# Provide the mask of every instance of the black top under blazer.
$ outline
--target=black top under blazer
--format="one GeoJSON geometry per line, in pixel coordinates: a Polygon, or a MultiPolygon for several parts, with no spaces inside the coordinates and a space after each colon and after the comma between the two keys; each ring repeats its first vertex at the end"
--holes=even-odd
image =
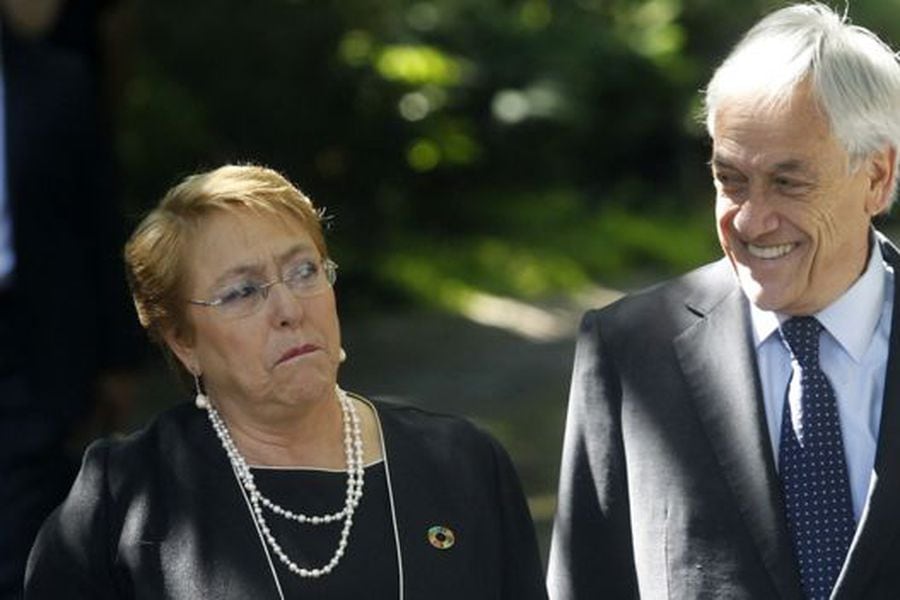
{"type": "MultiPolygon", "coordinates": [[[[171,599],[176,600],[278,598],[263,548],[227,458],[204,412],[186,403],[164,413],[143,430],[124,439],[98,441],[87,450],[79,476],[68,497],[44,525],[33,548],[26,577],[26,599],[171,599]]],[[[546,598],[541,565],[531,518],[517,477],[506,453],[494,439],[460,418],[434,415],[414,408],[375,402],[385,442],[385,456],[391,477],[404,577],[404,598],[434,600],[444,598],[524,600],[546,598]],[[455,546],[439,551],[430,545],[425,532],[434,524],[447,524],[456,534],[455,546]]],[[[364,586],[358,597],[366,597],[364,586]]]]}
{"type": "MultiPolygon", "coordinates": [[[[751,330],[748,302],[725,259],[586,315],[578,339],[562,461],[559,500],[548,572],[548,590],[553,600],[602,599],[658,599],[801,600],[801,585],[785,521],[778,476],[766,422],[751,330]]],[[[847,560],[833,592],[832,599],[900,599],[900,317],[896,286],[900,281],[898,249],[876,233],[885,260],[895,271],[894,303],[884,397],[871,492],[847,560]]]]}

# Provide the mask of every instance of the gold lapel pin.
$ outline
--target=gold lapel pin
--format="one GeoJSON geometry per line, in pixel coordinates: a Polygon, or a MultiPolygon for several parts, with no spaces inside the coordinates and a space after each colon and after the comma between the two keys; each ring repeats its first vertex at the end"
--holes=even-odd
{"type": "Polygon", "coordinates": [[[452,547],[455,543],[455,535],[453,531],[445,526],[436,525],[429,528],[427,532],[427,537],[430,544],[435,548],[441,550],[446,550],[452,547]]]}

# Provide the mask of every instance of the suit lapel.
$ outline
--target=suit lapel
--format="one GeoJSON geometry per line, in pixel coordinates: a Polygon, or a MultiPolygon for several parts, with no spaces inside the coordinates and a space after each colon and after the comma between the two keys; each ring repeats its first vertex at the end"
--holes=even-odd
{"type": "Polygon", "coordinates": [[[729,274],[719,274],[713,293],[689,301],[689,309],[701,318],[674,340],[675,349],[690,392],[723,474],[733,491],[736,502],[775,586],[783,599],[800,598],[800,586],[784,520],[773,456],[763,408],[745,299],[729,274]]]}
{"type": "Polygon", "coordinates": [[[837,583],[833,598],[860,598],[865,584],[888,552],[889,545],[894,541],[900,521],[897,516],[900,505],[900,304],[897,292],[900,281],[900,256],[894,246],[879,236],[884,259],[894,268],[894,299],[885,387],[873,476],[867,505],[864,511],[844,569],[837,583]]]}

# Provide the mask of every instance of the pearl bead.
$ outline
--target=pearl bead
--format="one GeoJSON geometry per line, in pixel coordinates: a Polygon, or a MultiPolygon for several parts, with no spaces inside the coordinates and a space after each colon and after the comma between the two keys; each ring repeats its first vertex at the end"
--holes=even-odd
{"type": "Polygon", "coordinates": [[[250,467],[237,448],[224,421],[208,397],[198,394],[195,400],[198,407],[206,410],[212,426],[239,480],[249,496],[251,507],[250,513],[267,544],[283,564],[292,572],[303,578],[316,578],[330,573],[338,564],[345,552],[353,522],[353,516],[364,486],[363,443],[359,416],[352,401],[342,389],[336,388],[342,414],[347,479],[344,509],[330,514],[310,516],[283,508],[262,494],[257,488],[250,467]],[[264,514],[263,507],[284,518],[306,524],[317,525],[345,520],[334,556],[322,567],[309,570],[300,567],[287,556],[270,531],[264,514]]]}

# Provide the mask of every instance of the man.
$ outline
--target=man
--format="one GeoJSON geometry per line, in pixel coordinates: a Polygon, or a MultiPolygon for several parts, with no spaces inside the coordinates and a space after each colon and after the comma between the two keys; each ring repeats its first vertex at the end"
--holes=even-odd
{"type": "Polygon", "coordinates": [[[706,91],[707,125],[712,139],[717,228],[725,259],[585,316],[576,353],[548,582],[552,598],[900,598],[900,337],[892,329],[900,304],[894,301],[898,250],[872,228],[871,218],[888,210],[894,193],[900,137],[900,66],[891,51],[866,29],[854,27],[820,4],[782,8],[756,24],[716,72],[706,91]]]}
{"type": "Polygon", "coordinates": [[[4,2],[0,9],[0,137],[5,142],[0,153],[0,457],[0,600],[21,598],[25,564],[32,541],[45,517],[63,500],[78,467],[71,446],[78,428],[95,409],[94,397],[112,403],[128,396],[129,375],[140,355],[140,340],[134,326],[121,269],[121,241],[123,237],[112,187],[110,146],[103,141],[95,99],[97,92],[82,57],[22,34],[10,18],[13,3],[4,2]]]}

